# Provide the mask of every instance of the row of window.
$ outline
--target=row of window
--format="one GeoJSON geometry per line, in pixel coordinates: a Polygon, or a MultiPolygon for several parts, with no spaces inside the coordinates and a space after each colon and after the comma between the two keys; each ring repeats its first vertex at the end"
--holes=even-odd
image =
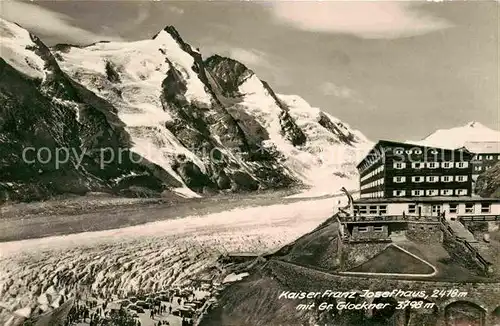
{"type": "Polygon", "coordinates": [[[382,164],[381,166],[367,174],[362,177],[361,176],[361,181],[365,180],[369,178],[382,172],[383,172],[384,168],[384,167],[382,164]]]}
{"type": "MultiPolygon", "coordinates": [[[[411,168],[414,169],[421,169],[423,168],[436,169],[440,167],[443,168],[454,168],[452,167],[461,168],[465,168],[469,167],[468,162],[418,162],[412,162],[411,164],[411,168]]],[[[404,162],[394,162],[393,164],[393,168],[396,169],[403,169],[407,167],[407,164],[404,162]]]]}
{"type": "Polygon", "coordinates": [[[383,155],[378,153],[377,153],[375,157],[372,155],[371,155],[366,156],[370,158],[361,168],[360,166],[360,171],[361,173],[365,171],[375,164],[379,162],[382,159],[383,155]]]}
{"type": "Polygon", "coordinates": [[[360,206],[356,206],[356,212],[359,214],[374,214],[383,215],[387,214],[387,205],[371,205],[367,206],[361,205],[360,206]]]}
{"type": "MultiPolygon", "coordinates": [[[[422,190],[416,189],[408,192],[412,196],[436,196],[440,195],[445,196],[452,196],[453,194],[458,195],[464,196],[467,195],[467,189],[445,189],[437,190],[439,189],[434,189],[422,190]]],[[[393,196],[398,197],[403,197],[407,195],[407,190],[393,190],[393,196]]]]}
{"type": "Polygon", "coordinates": [[[359,196],[362,198],[380,198],[384,197],[384,192],[382,191],[378,191],[376,192],[367,193],[363,193],[359,196]]]}
{"type": "MultiPolygon", "coordinates": [[[[364,233],[362,232],[367,232],[369,231],[369,227],[367,226],[360,226],[357,228],[358,232],[364,233]]],[[[384,231],[384,227],[382,226],[373,226],[372,229],[372,231],[377,232],[382,232],[384,231]]]]}
{"type": "Polygon", "coordinates": [[[375,180],[369,183],[360,186],[361,190],[374,187],[380,185],[384,184],[384,178],[380,178],[380,179],[375,180]]]}
{"type": "MultiPolygon", "coordinates": [[[[483,166],[475,166],[474,169],[476,171],[481,171],[483,170],[483,166]]],[[[485,171],[490,169],[492,167],[490,166],[485,166],[484,169],[485,171]]]]}
{"type": "MultiPolygon", "coordinates": [[[[427,177],[421,176],[413,176],[411,177],[411,181],[415,183],[421,183],[425,181],[426,182],[435,183],[440,181],[445,182],[451,182],[455,181],[460,182],[464,182],[468,181],[468,176],[466,175],[459,175],[457,176],[425,176],[427,177]]],[[[405,183],[407,180],[406,176],[396,176],[394,177],[393,178],[393,182],[396,183],[405,183]]]]}
{"type": "Polygon", "coordinates": [[[473,160],[475,160],[480,161],[484,159],[485,160],[494,160],[496,156],[496,159],[500,160],[500,155],[475,155],[473,158],[473,160]]]}
{"type": "MultiPolygon", "coordinates": [[[[404,153],[409,154],[414,154],[419,155],[423,153],[424,152],[420,149],[419,148],[415,149],[409,149],[405,150],[401,148],[397,148],[394,150],[394,154],[399,155],[400,155],[404,153]]],[[[428,153],[434,154],[438,154],[438,151],[434,149],[433,149],[428,153]]]]}
{"type": "MultiPolygon", "coordinates": [[[[387,209],[387,205],[360,205],[355,207],[356,213],[359,215],[386,215],[388,211],[387,209]]],[[[467,203],[463,206],[465,206],[464,213],[471,214],[475,213],[476,205],[473,203],[467,203]]],[[[479,211],[481,213],[491,213],[491,204],[487,203],[481,203],[479,211]]],[[[449,213],[454,214],[459,213],[459,203],[449,203],[449,213]]],[[[417,204],[409,204],[408,209],[408,214],[417,214],[417,204]]],[[[439,205],[432,205],[432,213],[438,213],[442,211],[443,207],[440,203],[439,205]]]]}
{"type": "MultiPolygon", "coordinates": [[[[459,212],[459,204],[457,203],[450,203],[449,206],[449,213],[454,214],[460,213],[459,212]]],[[[490,213],[491,211],[491,204],[487,203],[481,203],[480,212],[483,213],[490,213]]],[[[475,204],[473,203],[466,203],[464,212],[466,213],[470,213],[471,214],[475,212],[475,204]]],[[[417,213],[417,205],[415,204],[410,204],[408,210],[409,214],[413,214],[417,213]]],[[[433,212],[437,212],[437,206],[433,206],[433,212]]]]}

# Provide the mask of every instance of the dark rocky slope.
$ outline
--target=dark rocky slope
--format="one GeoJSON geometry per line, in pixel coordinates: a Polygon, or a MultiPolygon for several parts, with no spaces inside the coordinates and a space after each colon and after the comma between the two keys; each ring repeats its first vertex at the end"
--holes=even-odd
{"type": "Polygon", "coordinates": [[[478,178],[475,185],[475,189],[476,193],[483,197],[487,197],[500,198],[500,161],[490,169],[481,174],[478,178]]]}

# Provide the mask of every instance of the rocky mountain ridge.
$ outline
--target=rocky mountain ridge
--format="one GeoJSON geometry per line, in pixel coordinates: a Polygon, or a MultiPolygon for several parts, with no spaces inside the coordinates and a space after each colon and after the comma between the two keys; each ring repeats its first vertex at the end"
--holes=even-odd
{"type": "Polygon", "coordinates": [[[0,181],[0,200],[22,200],[42,198],[59,193],[83,193],[97,190],[136,196],[149,196],[172,193],[190,197],[221,191],[248,191],[314,183],[320,180],[332,186],[332,180],[340,187],[354,181],[356,161],[371,144],[363,135],[331,116],[311,107],[299,97],[276,94],[269,85],[258,78],[255,73],[237,61],[215,55],[204,60],[199,52],[186,43],[172,26],[168,26],[150,39],[131,42],[101,42],[86,46],[59,45],[49,48],[38,38],[16,24],[0,19],[1,66],[0,101],[2,108],[0,123],[0,146],[5,154],[0,161],[0,172],[5,176],[0,181]],[[43,152],[50,153],[50,159],[41,160],[34,155],[43,152]],[[31,151],[29,159],[24,156],[28,147],[31,151]],[[56,155],[68,157],[62,162],[56,155]]]}

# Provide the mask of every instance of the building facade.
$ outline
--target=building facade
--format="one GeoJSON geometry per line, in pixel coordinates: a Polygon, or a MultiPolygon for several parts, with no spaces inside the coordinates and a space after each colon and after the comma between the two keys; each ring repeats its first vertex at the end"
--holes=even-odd
{"type": "Polygon", "coordinates": [[[464,147],[466,149],[474,155],[471,161],[472,167],[472,179],[474,183],[480,174],[488,170],[500,161],[500,142],[467,142],[464,147]]]}
{"type": "Polygon", "coordinates": [[[438,217],[444,215],[447,219],[452,220],[470,217],[474,218],[483,216],[500,216],[500,199],[493,198],[465,197],[456,196],[444,197],[438,197],[409,198],[367,199],[354,202],[354,210],[355,216],[362,216],[368,218],[382,218],[386,217],[392,219],[405,217],[433,217],[438,217]]]}
{"type": "Polygon", "coordinates": [[[360,176],[360,195],[361,199],[379,198],[424,197],[451,196],[472,196],[472,166],[471,161],[474,155],[464,148],[454,150],[403,143],[382,140],[378,142],[370,152],[357,166],[360,176]]]}

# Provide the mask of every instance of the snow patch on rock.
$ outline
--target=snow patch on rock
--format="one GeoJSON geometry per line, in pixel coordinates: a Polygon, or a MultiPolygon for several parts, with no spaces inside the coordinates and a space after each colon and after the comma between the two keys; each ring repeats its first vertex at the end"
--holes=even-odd
{"type": "Polygon", "coordinates": [[[32,50],[37,46],[32,40],[29,32],[15,24],[0,18],[0,57],[4,59],[7,63],[22,73],[33,78],[45,79],[45,74],[44,69],[45,61],[32,50]]]}

